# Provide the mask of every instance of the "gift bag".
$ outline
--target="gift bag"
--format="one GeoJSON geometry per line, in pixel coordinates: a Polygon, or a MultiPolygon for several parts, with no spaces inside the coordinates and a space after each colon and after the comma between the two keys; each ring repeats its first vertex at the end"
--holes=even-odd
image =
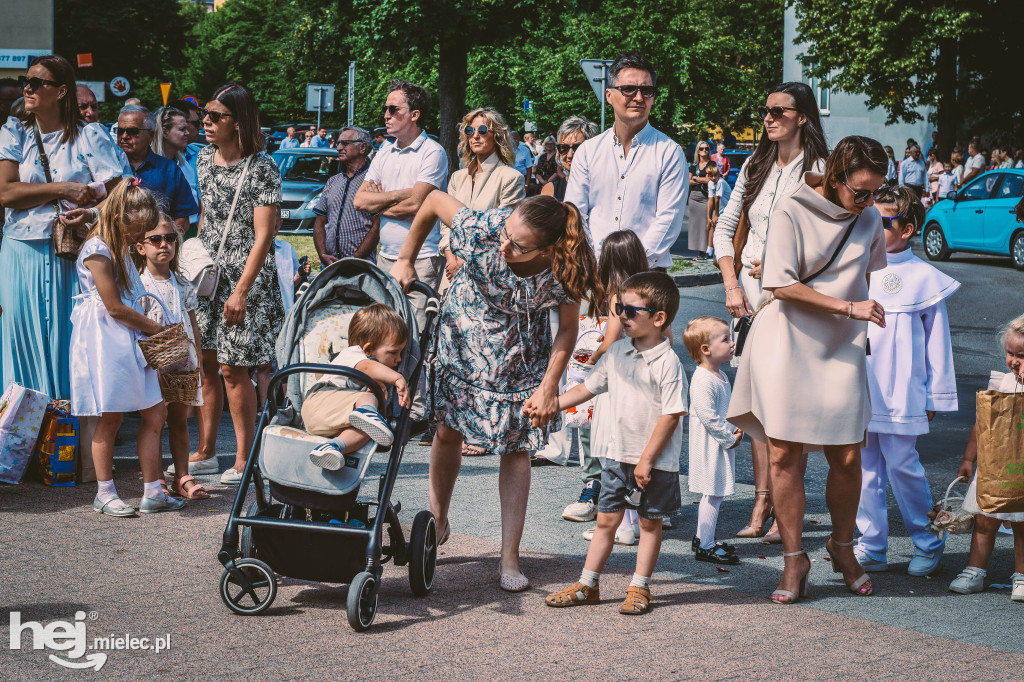
{"type": "Polygon", "coordinates": [[[49,399],[46,395],[11,382],[6,388],[0,400],[0,481],[16,484],[20,482],[31,460],[49,399]]]}
{"type": "Polygon", "coordinates": [[[976,393],[976,423],[978,447],[977,474],[977,505],[982,511],[990,513],[1024,513],[1024,393],[1007,393],[991,390],[976,393]]]}
{"type": "Polygon", "coordinates": [[[35,449],[36,459],[43,484],[55,487],[75,486],[78,443],[79,420],[70,414],[70,401],[53,401],[46,410],[35,449]]]}

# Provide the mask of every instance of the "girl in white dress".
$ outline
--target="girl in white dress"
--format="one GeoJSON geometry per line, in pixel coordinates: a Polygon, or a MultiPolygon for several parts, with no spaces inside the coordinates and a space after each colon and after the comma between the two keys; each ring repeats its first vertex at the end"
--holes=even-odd
{"type": "Polygon", "coordinates": [[[163,327],[142,315],[137,298],[146,291],[130,258],[129,245],[141,238],[157,221],[159,213],[154,197],[138,185],[138,179],[127,179],[117,185],[100,211],[98,223],[83,246],[76,265],[81,292],[71,316],[72,326],[70,366],[73,413],[81,416],[98,415],[99,419],[91,444],[98,482],[98,493],[94,503],[94,511],[117,517],[134,516],[137,511],[121,500],[115,488],[112,473],[114,440],[125,411],[139,410],[142,418],[137,437],[137,449],[146,490],[139,510],[145,513],[180,509],[185,503],[167,498],[160,487],[160,434],[166,414],[156,372],[148,366],[136,342],[142,335],[158,333],[163,327]]]}
{"type": "Polygon", "coordinates": [[[734,347],[729,323],[716,317],[704,316],[690,320],[683,337],[684,345],[697,365],[690,383],[689,442],[689,491],[702,494],[698,512],[698,524],[693,549],[697,560],[720,564],[738,564],[739,560],[731,546],[716,542],[715,534],[719,509],[724,496],[733,494],[735,485],[735,449],[742,440],[743,432],[725,421],[732,390],[728,378],[720,368],[733,357],[734,347]]]}
{"type": "Polygon", "coordinates": [[[199,307],[195,288],[178,273],[178,233],[171,218],[161,213],[158,224],[146,233],[144,237],[136,246],[135,264],[142,267],[141,278],[147,291],[157,296],[167,308],[169,319],[165,319],[164,309],[151,298],[144,299],[143,310],[148,317],[162,326],[185,320],[185,329],[190,341],[189,357],[178,366],[170,367],[166,371],[192,371],[198,369],[200,373],[200,385],[190,401],[167,403],[167,417],[169,444],[174,465],[169,472],[173,474],[172,492],[192,500],[209,498],[206,489],[187,473],[190,445],[187,421],[189,407],[203,405],[201,389],[203,375],[197,343],[199,334],[195,311],[199,307]]]}
{"type": "MultiPolygon", "coordinates": [[[[963,505],[964,510],[975,514],[975,524],[967,567],[953,581],[949,587],[950,591],[967,594],[983,591],[986,570],[1000,525],[1008,521],[1013,532],[1015,559],[1011,596],[1012,601],[1024,602],[1024,513],[989,513],[981,511],[976,504],[976,489],[977,483],[974,465],[977,459],[977,431],[976,426],[972,431],[957,475],[971,480],[963,505]]],[[[1011,373],[992,372],[988,389],[1008,393],[1024,393],[1024,314],[1007,325],[1002,335],[1006,363],[1011,373]]]]}

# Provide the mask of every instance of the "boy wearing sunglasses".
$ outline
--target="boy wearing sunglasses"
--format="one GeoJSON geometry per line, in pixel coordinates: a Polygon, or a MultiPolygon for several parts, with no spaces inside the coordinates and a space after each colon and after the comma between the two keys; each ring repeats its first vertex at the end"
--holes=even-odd
{"type": "Polygon", "coordinates": [[[627,337],[618,341],[601,357],[586,380],[559,397],[560,411],[580,404],[602,393],[608,392],[607,418],[593,444],[593,455],[604,459],[596,527],[593,535],[582,574],[576,583],[545,598],[548,606],[565,607],[600,603],[599,576],[612,550],[616,531],[628,505],[639,512],[640,530],[636,569],[619,612],[630,616],[648,612],[651,600],[650,581],[660,551],[663,519],[676,513],[681,505],[678,470],[682,439],[680,417],[687,414],[688,383],[681,363],[666,335],[679,306],[679,292],[671,276],[658,272],[642,272],[627,279],[615,308],[627,337]]]}
{"type": "Polygon", "coordinates": [[[888,266],[871,274],[869,296],[885,308],[886,326],[868,325],[869,353],[867,364],[872,411],[866,446],[860,451],[863,471],[861,500],[856,523],[862,535],[854,552],[866,572],[887,570],[888,526],[885,485],[889,482],[915,549],[908,568],[909,575],[927,576],[937,568],[946,540],[927,531],[932,497],[916,447],[917,436],[929,432],[929,423],[937,411],[950,412],[958,410],[956,385],[945,300],[959,288],[960,284],[913,254],[908,245],[916,230],[924,221],[925,211],[915,192],[903,186],[875,199],[884,227],[888,266]]]}

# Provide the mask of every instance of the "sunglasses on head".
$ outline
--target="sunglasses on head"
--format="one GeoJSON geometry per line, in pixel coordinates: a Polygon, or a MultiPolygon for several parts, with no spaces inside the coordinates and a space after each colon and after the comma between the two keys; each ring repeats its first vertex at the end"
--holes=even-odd
{"type": "Polygon", "coordinates": [[[477,133],[481,136],[486,136],[490,130],[486,125],[480,125],[475,128],[471,125],[467,125],[464,129],[464,132],[467,137],[471,137],[477,133]]]}
{"type": "Polygon", "coordinates": [[[406,109],[409,107],[405,107],[398,105],[383,105],[381,111],[383,116],[385,114],[389,114],[394,117],[398,111],[402,109],[406,109]]]}
{"type": "Polygon", "coordinates": [[[124,128],[119,127],[117,130],[119,138],[121,136],[135,137],[139,135],[143,131],[152,130],[152,128],[126,127],[124,128]]]}
{"type": "Polygon", "coordinates": [[[865,203],[873,197],[876,201],[880,201],[891,193],[890,188],[887,183],[874,190],[864,190],[866,189],[857,190],[849,186],[845,180],[839,180],[853,195],[854,203],[858,205],[865,203]]]}
{"type": "Polygon", "coordinates": [[[205,109],[199,109],[200,121],[208,117],[213,124],[219,123],[220,119],[226,117],[235,117],[232,113],[213,111],[205,109]]]}
{"type": "Polygon", "coordinates": [[[658,312],[658,309],[650,307],[643,307],[639,306],[625,305],[619,302],[616,302],[615,307],[615,313],[620,316],[624,314],[627,319],[634,319],[639,311],[646,311],[652,314],[658,312]]]}
{"type": "Polygon", "coordinates": [[[164,234],[149,235],[144,237],[144,241],[148,242],[154,246],[160,246],[163,242],[169,245],[177,242],[178,237],[176,233],[166,233],[164,234]]]}
{"type": "Polygon", "coordinates": [[[571,145],[562,143],[556,145],[557,151],[563,155],[567,154],[570,150],[574,151],[578,150],[583,143],[579,142],[571,145]]]}
{"type": "Polygon", "coordinates": [[[655,96],[656,90],[656,86],[619,85],[621,86],[610,86],[611,89],[618,90],[622,96],[628,99],[633,99],[639,91],[644,99],[651,99],[655,96]]]}
{"type": "Polygon", "coordinates": [[[891,217],[885,216],[881,217],[883,228],[887,230],[892,229],[898,229],[898,225],[896,225],[896,221],[906,218],[901,215],[896,215],[891,217]]]}
{"type": "Polygon", "coordinates": [[[773,119],[777,120],[783,117],[785,111],[798,111],[798,108],[780,106],[768,107],[763,106],[758,107],[757,112],[759,119],[764,120],[769,114],[773,119]]]}
{"type": "Polygon", "coordinates": [[[61,85],[61,84],[55,81],[41,78],[39,77],[31,77],[19,76],[18,80],[19,86],[23,91],[26,88],[33,92],[38,90],[41,86],[46,85],[57,87],[61,85]]]}

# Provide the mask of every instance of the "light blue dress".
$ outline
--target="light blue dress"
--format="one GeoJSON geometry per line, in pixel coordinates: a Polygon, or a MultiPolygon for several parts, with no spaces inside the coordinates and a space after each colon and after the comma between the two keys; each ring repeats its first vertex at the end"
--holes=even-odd
{"type": "MultiPolygon", "coordinates": [[[[74,262],[55,258],[51,240],[51,226],[55,213],[53,203],[48,203],[28,209],[5,209],[6,221],[0,253],[0,271],[3,281],[0,291],[0,362],[0,387],[13,381],[54,398],[70,398],[69,350],[70,346],[72,299],[79,291],[74,262]]],[[[63,130],[44,134],[41,140],[48,156],[54,182],[106,182],[124,175],[123,167],[109,134],[99,123],[80,127],[74,142],[62,143],[63,130]]],[[[39,160],[33,131],[16,118],[10,118],[0,130],[0,161],[12,161],[19,164],[20,182],[46,183],[45,175],[39,160]]]]}

